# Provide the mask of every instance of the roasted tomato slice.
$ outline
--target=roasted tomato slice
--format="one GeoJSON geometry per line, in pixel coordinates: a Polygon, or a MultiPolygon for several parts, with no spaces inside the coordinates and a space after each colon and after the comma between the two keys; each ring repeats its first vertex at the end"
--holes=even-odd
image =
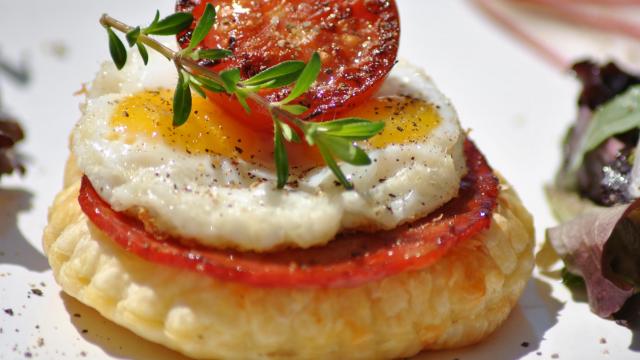
{"type": "MultiPolygon", "coordinates": [[[[212,30],[200,46],[207,49],[224,48],[233,51],[233,56],[223,61],[208,64],[214,70],[219,71],[233,67],[240,68],[243,80],[285,60],[309,60],[313,52],[320,52],[322,63],[322,71],[316,84],[297,102],[310,108],[305,116],[318,119],[333,118],[340,112],[361,102],[375,92],[395,63],[398,50],[400,30],[398,11],[394,0],[351,0],[329,1],[305,0],[179,0],[176,7],[177,11],[193,13],[195,19],[192,28],[178,35],[178,42],[183,47],[188,46],[191,34],[196,22],[202,15],[207,3],[213,4],[217,11],[217,21],[212,30]]],[[[268,112],[252,104],[252,112],[248,115],[234,98],[227,95],[209,94],[211,98],[240,119],[251,122],[252,126],[271,129],[272,123],[268,112]]],[[[281,100],[288,95],[290,87],[276,90],[265,91],[261,94],[271,101],[281,100]]]]}
{"type": "Polygon", "coordinates": [[[114,211],[99,196],[85,176],[83,180],[79,200],[82,209],[92,222],[122,248],[144,259],[163,265],[183,268],[225,281],[233,281],[261,287],[308,288],[315,287],[352,287],[406,271],[421,269],[432,264],[460,242],[472,237],[490,226],[498,194],[498,181],[482,155],[472,143],[467,141],[465,148],[469,173],[462,181],[459,196],[429,216],[413,223],[393,230],[369,234],[365,233],[342,235],[324,246],[307,249],[296,249],[267,253],[242,252],[198,247],[187,247],[174,239],[158,239],[146,232],[143,225],[136,219],[114,211]]]}

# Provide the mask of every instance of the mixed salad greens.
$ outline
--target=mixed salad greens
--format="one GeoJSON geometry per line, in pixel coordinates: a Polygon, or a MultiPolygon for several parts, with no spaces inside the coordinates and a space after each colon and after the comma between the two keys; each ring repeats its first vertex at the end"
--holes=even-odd
{"type": "Polygon", "coordinates": [[[562,166],[553,185],[546,188],[549,202],[557,218],[562,224],[547,231],[547,239],[565,262],[567,275],[573,278],[579,277],[584,281],[592,311],[599,316],[616,320],[629,327],[638,327],[640,308],[640,148],[640,77],[626,72],[613,63],[600,66],[588,60],[573,65],[573,69],[582,83],[583,89],[579,99],[579,111],[577,121],[570,129],[565,139],[562,166]]]}

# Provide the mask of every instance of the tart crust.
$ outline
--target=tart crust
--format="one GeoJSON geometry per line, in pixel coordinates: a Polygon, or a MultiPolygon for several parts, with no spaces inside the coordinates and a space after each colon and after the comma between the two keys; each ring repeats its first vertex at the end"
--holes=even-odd
{"type": "Polygon", "coordinates": [[[221,281],[199,274],[146,261],[124,251],[93,226],[81,210],[77,201],[81,175],[70,158],[65,175],[65,188],[57,197],[49,212],[49,223],[44,232],[44,247],[56,279],[65,292],[98,311],[105,317],[147,339],[161,344],[195,358],[210,359],[274,359],[278,358],[381,359],[412,356],[422,350],[460,347],[478,342],[491,333],[505,320],[521,294],[533,268],[534,231],[531,217],[511,187],[501,180],[501,189],[490,229],[457,245],[434,265],[418,271],[411,271],[353,288],[287,289],[268,289],[221,281]]]}

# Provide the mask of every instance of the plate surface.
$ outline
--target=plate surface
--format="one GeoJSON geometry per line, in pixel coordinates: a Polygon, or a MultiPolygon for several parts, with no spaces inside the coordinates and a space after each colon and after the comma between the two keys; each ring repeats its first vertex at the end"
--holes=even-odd
{"type": "MultiPolygon", "coordinates": [[[[178,354],[146,341],[104,319],[95,312],[59,291],[41,249],[41,233],[46,223],[47,209],[61,185],[69,132],[80,114],[78,107],[83,99],[73,94],[92,79],[101,61],[108,59],[106,34],[97,21],[102,12],[107,12],[130,23],[147,23],[157,7],[165,14],[172,10],[173,1],[141,1],[113,0],[108,2],[63,0],[7,1],[0,1],[0,60],[16,64],[24,58],[32,78],[27,85],[21,85],[0,72],[0,90],[5,110],[24,122],[28,135],[20,150],[28,157],[28,175],[3,178],[0,193],[0,310],[0,333],[0,359],[40,358],[143,359],[181,359],[178,354]]],[[[516,188],[536,220],[538,242],[542,243],[545,228],[554,223],[545,203],[542,187],[552,176],[559,161],[559,141],[574,115],[577,85],[570,75],[549,66],[494,24],[468,1],[421,1],[399,0],[403,25],[401,56],[426,69],[456,106],[464,127],[472,130],[472,136],[491,162],[516,188]]],[[[572,300],[572,294],[556,280],[542,275],[537,270],[519,304],[503,327],[482,344],[460,350],[422,354],[417,358],[432,359],[625,359],[640,358],[640,342],[629,330],[593,316],[582,299],[572,300]]]]}

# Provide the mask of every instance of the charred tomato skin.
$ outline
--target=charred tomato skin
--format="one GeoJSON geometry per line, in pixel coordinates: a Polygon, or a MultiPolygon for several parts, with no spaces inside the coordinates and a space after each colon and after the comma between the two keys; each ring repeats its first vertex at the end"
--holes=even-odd
{"type": "Polygon", "coordinates": [[[191,246],[186,246],[177,239],[165,238],[159,239],[147,232],[139,220],[114,211],[97,193],[87,178],[83,178],[79,199],[80,206],[91,222],[107,235],[115,243],[126,251],[160,265],[189,270],[224,281],[235,282],[257,287],[274,288],[330,288],[353,287],[407,271],[423,269],[436,262],[458,244],[489,228],[499,192],[499,182],[486,160],[472,142],[467,141],[465,145],[468,173],[462,180],[459,196],[424,218],[388,231],[365,233],[343,234],[326,245],[307,249],[290,249],[266,253],[247,252],[191,246]]]}
{"type": "MultiPolygon", "coordinates": [[[[304,0],[265,0],[261,1],[239,0],[179,0],[175,9],[180,12],[191,12],[194,16],[192,27],[177,35],[179,45],[184,48],[189,45],[192,32],[206,5],[211,2],[217,9],[217,21],[212,30],[200,46],[204,48],[224,48],[233,51],[233,56],[221,61],[202,61],[214,71],[221,71],[231,68],[240,68],[243,80],[283,61],[290,60],[308,61],[314,52],[319,52],[322,62],[322,70],[317,81],[307,93],[295,102],[309,108],[303,117],[320,121],[334,118],[340,113],[362,102],[375,93],[395,63],[398,51],[400,34],[400,22],[395,0],[352,0],[330,1],[304,0]]],[[[247,114],[234,97],[224,94],[207,94],[210,98],[238,118],[258,128],[272,129],[272,121],[267,111],[251,103],[251,113],[247,114]]],[[[260,93],[272,103],[284,99],[290,91],[289,87],[273,90],[264,90],[260,93]]]]}

